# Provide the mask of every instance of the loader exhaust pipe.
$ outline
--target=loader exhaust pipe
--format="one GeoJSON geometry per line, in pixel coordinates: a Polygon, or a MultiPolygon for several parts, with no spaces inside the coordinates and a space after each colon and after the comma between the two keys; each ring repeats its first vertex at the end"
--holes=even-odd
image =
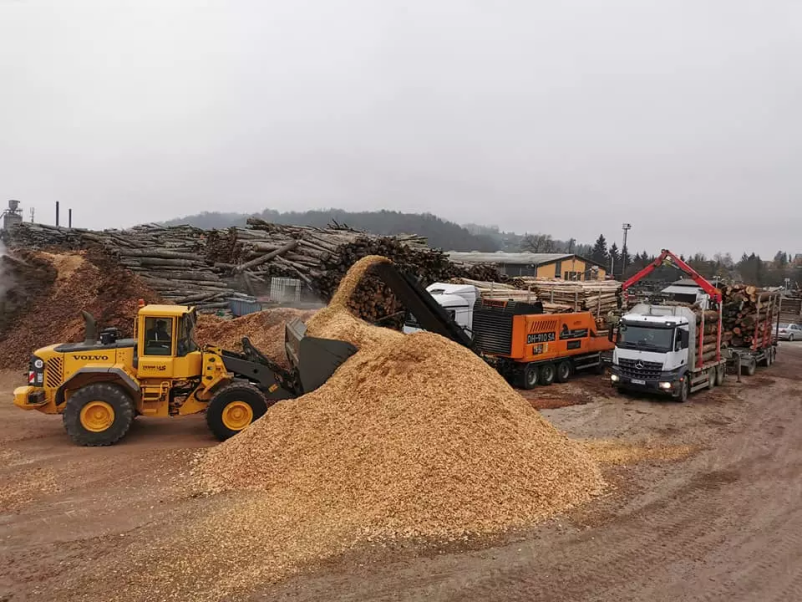
{"type": "Polygon", "coordinates": [[[92,345],[96,344],[98,340],[97,331],[97,324],[95,318],[89,313],[85,311],[81,311],[85,322],[85,336],[84,343],[88,345],[92,345]]]}

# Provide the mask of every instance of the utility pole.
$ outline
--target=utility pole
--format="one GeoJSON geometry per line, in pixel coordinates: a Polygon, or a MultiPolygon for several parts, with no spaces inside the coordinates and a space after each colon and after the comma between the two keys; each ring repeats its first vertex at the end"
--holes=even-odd
{"type": "Polygon", "coordinates": [[[34,224],[35,210],[32,206],[30,209],[30,222],[34,224]]]}
{"type": "Polygon", "coordinates": [[[625,223],[622,225],[623,233],[623,238],[622,261],[622,277],[626,269],[626,261],[628,253],[627,242],[628,231],[633,227],[629,223],[625,223]]]}

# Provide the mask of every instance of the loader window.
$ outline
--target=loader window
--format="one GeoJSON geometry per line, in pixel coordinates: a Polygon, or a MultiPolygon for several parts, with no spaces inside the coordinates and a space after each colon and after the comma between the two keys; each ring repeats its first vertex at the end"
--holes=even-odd
{"type": "Polygon", "coordinates": [[[187,314],[180,319],[178,332],[177,357],[183,357],[192,352],[198,350],[198,347],[194,340],[194,334],[195,326],[193,318],[191,315],[187,314]]]}
{"type": "Polygon", "coordinates": [[[168,356],[172,355],[172,336],[173,318],[147,318],[145,325],[145,355],[149,355],[168,356]]]}

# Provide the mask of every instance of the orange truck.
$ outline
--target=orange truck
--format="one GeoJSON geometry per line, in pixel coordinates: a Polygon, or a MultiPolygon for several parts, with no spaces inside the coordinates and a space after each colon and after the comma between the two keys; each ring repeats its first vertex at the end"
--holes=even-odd
{"type": "Polygon", "coordinates": [[[598,332],[595,319],[591,312],[580,312],[544,314],[541,305],[511,301],[479,300],[474,304],[472,330],[476,350],[493,360],[499,372],[511,383],[526,389],[555,382],[566,382],[576,371],[587,370],[603,371],[602,353],[613,351],[614,345],[607,334],[598,332]]]}
{"type": "Polygon", "coordinates": [[[434,331],[472,349],[491,363],[514,386],[530,389],[539,384],[544,385],[566,381],[579,370],[603,370],[603,354],[614,350],[614,344],[606,331],[599,332],[592,312],[555,313],[545,314],[541,303],[484,299],[474,285],[435,283],[424,290],[415,283],[405,286],[403,282],[395,283],[390,279],[395,274],[386,274],[385,278],[391,283],[396,294],[411,293],[401,298],[409,309],[403,331],[408,333],[423,329],[434,331]]]}

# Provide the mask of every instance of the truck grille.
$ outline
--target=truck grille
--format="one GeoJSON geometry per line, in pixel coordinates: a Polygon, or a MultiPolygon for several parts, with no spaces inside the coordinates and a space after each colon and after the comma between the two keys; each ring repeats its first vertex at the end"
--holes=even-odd
{"type": "Polygon", "coordinates": [[[622,375],[631,378],[646,380],[647,379],[659,379],[662,372],[662,364],[658,362],[653,362],[638,360],[619,358],[618,363],[622,375]]]}
{"type": "Polygon", "coordinates": [[[44,382],[48,388],[58,388],[61,384],[63,376],[63,361],[61,357],[54,357],[46,362],[44,382]]]}

